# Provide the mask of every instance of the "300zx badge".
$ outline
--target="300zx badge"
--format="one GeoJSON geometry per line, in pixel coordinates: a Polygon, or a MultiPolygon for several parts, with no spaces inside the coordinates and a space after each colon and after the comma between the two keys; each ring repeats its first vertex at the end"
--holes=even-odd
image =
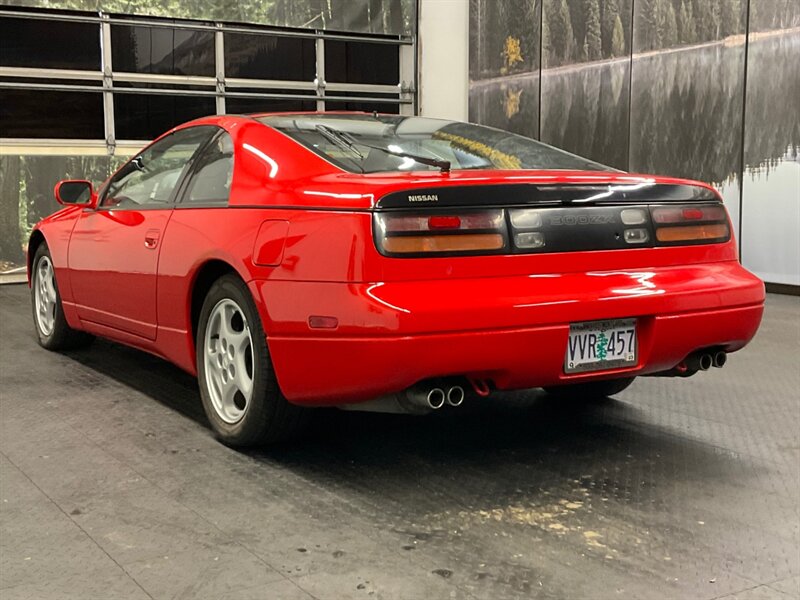
{"type": "Polygon", "coordinates": [[[575,225],[608,224],[614,223],[615,219],[613,215],[555,215],[549,219],[549,224],[555,226],[568,225],[566,226],[575,225]]]}

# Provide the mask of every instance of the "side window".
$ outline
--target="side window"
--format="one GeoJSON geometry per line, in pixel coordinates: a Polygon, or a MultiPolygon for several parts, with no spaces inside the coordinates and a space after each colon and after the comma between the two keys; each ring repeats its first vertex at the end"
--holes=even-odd
{"type": "Polygon", "coordinates": [[[198,126],[178,131],[150,146],[126,164],[115,176],[108,186],[101,203],[102,207],[125,208],[150,207],[168,204],[174,190],[189,162],[200,146],[206,142],[217,129],[209,126],[198,126]]]}
{"type": "Polygon", "coordinates": [[[184,204],[203,203],[226,204],[229,196],[233,172],[233,141],[228,133],[222,132],[204,149],[197,162],[182,201],[184,204]]]}

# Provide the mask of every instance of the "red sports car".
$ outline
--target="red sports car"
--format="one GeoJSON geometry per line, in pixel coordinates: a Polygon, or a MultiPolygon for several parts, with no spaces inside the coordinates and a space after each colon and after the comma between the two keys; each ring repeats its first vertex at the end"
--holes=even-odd
{"type": "Polygon", "coordinates": [[[54,194],[66,207],[36,225],[28,246],[34,322],[41,346],[55,350],[81,345],[98,335],[151,352],[198,376],[203,405],[216,434],[227,444],[240,446],[284,439],[297,430],[311,406],[338,406],[395,412],[423,413],[497,390],[543,387],[550,392],[602,396],[621,392],[638,375],[688,376],[725,363],[726,353],[745,347],[760,325],[764,298],[764,284],[739,264],[728,216],[716,191],[699,182],[627,174],[517,135],[464,122],[351,112],[208,117],[177,127],[144,149],[95,191],[89,181],[61,181],[54,194]]]}

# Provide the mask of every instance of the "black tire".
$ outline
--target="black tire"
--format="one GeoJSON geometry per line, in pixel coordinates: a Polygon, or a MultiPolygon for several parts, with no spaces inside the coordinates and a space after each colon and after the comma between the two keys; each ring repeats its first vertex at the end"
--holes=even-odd
{"type": "Polygon", "coordinates": [[[256,307],[249,290],[239,277],[229,274],[221,277],[212,285],[205,299],[200,313],[196,341],[196,360],[200,392],[205,412],[217,438],[227,445],[234,447],[245,447],[286,441],[295,437],[305,426],[309,410],[288,402],[280,391],[268,351],[265,333],[256,307]],[[252,353],[248,363],[251,369],[252,389],[250,401],[245,404],[241,418],[235,422],[228,422],[221,416],[212,399],[209,379],[206,372],[206,355],[205,340],[210,318],[215,308],[224,300],[232,300],[242,311],[249,327],[252,353]]]}
{"type": "Polygon", "coordinates": [[[94,340],[94,336],[74,329],[69,326],[65,318],[54,270],[52,272],[52,290],[55,295],[55,303],[52,310],[52,326],[45,328],[41,319],[37,312],[37,288],[41,294],[40,281],[40,267],[43,261],[48,261],[52,270],[52,258],[46,243],[42,242],[37,248],[32,261],[31,282],[31,297],[32,313],[37,340],[40,345],[48,350],[55,351],[74,349],[87,346],[94,340]]]}
{"type": "Polygon", "coordinates": [[[547,387],[543,388],[548,394],[561,397],[572,397],[582,399],[600,399],[615,395],[621,392],[630,386],[634,382],[635,377],[624,378],[558,386],[547,387]]]}

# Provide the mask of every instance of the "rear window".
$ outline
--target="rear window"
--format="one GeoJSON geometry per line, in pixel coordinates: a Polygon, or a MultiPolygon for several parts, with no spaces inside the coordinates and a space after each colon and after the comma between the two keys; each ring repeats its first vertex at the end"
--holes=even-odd
{"type": "Polygon", "coordinates": [[[400,171],[440,170],[437,166],[420,162],[414,158],[449,162],[451,170],[480,169],[578,170],[610,171],[614,169],[558,149],[532,139],[493,128],[454,121],[417,117],[409,117],[373,114],[311,115],[296,114],[258,117],[259,121],[282,132],[341,168],[350,172],[365,173],[400,171]]]}

